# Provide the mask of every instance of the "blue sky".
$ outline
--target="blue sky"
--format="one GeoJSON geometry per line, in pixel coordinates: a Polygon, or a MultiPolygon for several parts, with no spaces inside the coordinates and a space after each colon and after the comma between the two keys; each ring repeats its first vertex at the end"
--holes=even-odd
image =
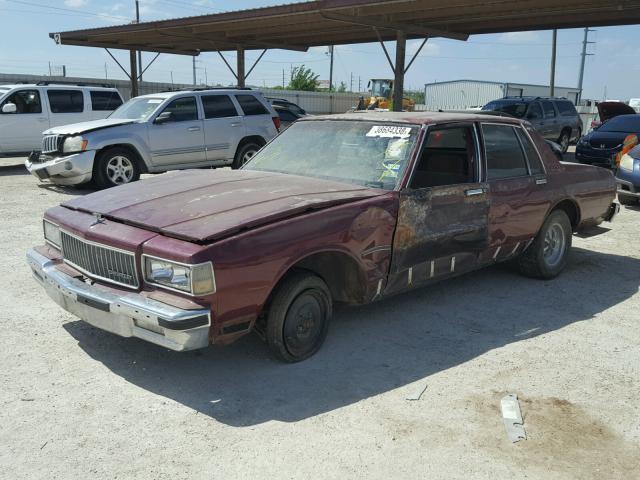
{"type": "MultiPolygon", "coordinates": [[[[0,0],[0,15],[3,27],[0,31],[0,73],[48,73],[49,63],[67,66],[67,75],[116,78],[125,77],[104,50],[69,46],[56,46],[48,36],[48,32],[70,30],[127,23],[134,17],[134,0],[0,0]]],[[[467,43],[443,39],[431,39],[408,73],[406,79],[407,88],[417,89],[429,82],[467,78],[474,79],[549,84],[551,31],[540,31],[472,36],[467,43]]],[[[640,85],[637,81],[640,71],[636,42],[640,35],[640,26],[619,27],[597,28],[590,38],[596,44],[590,45],[585,77],[585,98],[604,98],[617,99],[640,97],[640,85]]],[[[344,81],[349,88],[352,73],[354,77],[354,91],[358,88],[358,76],[365,88],[368,77],[391,77],[389,66],[378,44],[361,44],[335,47],[334,82],[344,81]]],[[[268,52],[247,81],[252,84],[270,86],[281,84],[283,72],[303,63],[319,74],[321,79],[329,79],[329,63],[326,48],[318,47],[303,53],[274,50],[268,52]]],[[[152,20],[272,5],[283,2],[276,0],[140,0],[142,20],[152,20]]],[[[559,30],[558,41],[557,85],[573,87],[577,82],[583,30],[559,30]]],[[[191,83],[191,57],[161,55],[145,74],[145,80],[165,81],[191,83]]],[[[231,85],[234,79],[216,53],[205,53],[198,58],[198,80],[231,85]]],[[[113,51],[125,65],[129,56],[123,52],[113,51]]],[[[260,52],[247,52],[247,64],[252,62],[260,52]]],[[[408,51],[415,51],[419,42],[413,41],[408,44],[408,51]]],[[[235,54],[227,53],[230,63],[235,63],[235,54]]],[[[387,46],[393,51],[392,42],[387,46]]]]}

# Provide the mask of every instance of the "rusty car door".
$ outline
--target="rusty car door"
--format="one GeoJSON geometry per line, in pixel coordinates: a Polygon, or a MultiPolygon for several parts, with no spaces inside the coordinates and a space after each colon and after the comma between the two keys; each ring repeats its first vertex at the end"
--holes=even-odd
{"type": "Polygon", "coordinates": [[[481,176],[476,130],[472,124],[454,124],[429,129],[420,158],[416,164],[407,188],[399,192],[399,212],[393,244],[392,260],[389,279],[385,293],[391,293],[473,269],[478,265],[481,253],[486,250],[488,242],[488,225],[489,201],[487,184],[479,180],[481,176]]]}

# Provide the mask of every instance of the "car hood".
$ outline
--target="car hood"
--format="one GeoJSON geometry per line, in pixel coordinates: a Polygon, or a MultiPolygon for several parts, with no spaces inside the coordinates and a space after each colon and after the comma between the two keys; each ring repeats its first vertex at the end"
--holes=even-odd
{"type": "Polygon", "coordinates": [[[83,122],[53,127],[45,131],[44,134],[73,135],[110,127],[115,126],[129,124],[135,122],[135,120],[121,119],[111,119],[107,118],[99,120],[83,122]]]}
{"type": "Polygon", "coordinates": [[[619,115],[632,114],[638,113],[632,108],[628,105],[621,102],[602,102],[597,105],[599,116],[601,122],[611,119],[619,115]]]}
{"type": "Polygon", "coordinates": [[[599,149],[610,149],[620,147],[628,134],[624,132],[605,132],[596,130],[585,136],[585,140],[590,144],[592,148],[599,149]]]}
{"type": "Polygon", "coordinates": [[[319,179],[282,174],[245,170],[189,170],[180,172],[171,172],[138,182],[101,191],[63,203],[63,207],[101,215],[107,218],[161,233],[170,236],[196,242],[205,242],[225,237],[246,229],[253,228],[309,211],[380,195],[387,192],[382,190],[319,179]]]}

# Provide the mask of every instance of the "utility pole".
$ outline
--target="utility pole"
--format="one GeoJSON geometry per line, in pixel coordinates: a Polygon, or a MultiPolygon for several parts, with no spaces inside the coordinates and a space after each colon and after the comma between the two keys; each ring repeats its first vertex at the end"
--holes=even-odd
{"type": "MultiPolygon", "coordinates": [[[[143,69],[142,62],[142,56],[141,51],[137,51],[138,71],[140,72],[139,79],[140,83],[142,80],[142,73],[143,69]]],[[[140,23],[139,4],[139,0],[135,0],[136,16],[136,23],[140,23]]]]}
{"type": "Polygon", "coordinates": [[[52,77],[52,72],[51,63],[49,60],[48,64],[49,70],[49,77],[52,77]]]}
{"type": "Polygon", "coordinates": [[[351,72],[350,77],[350,92],[353,92],[353,72],[351,72]]]}
{"type": "Polygon", "coordinates": [[[358,92],[362,92],[361,85],[361,77],[359,74],[358,79],[358,92]]]}
{"type": "Polygon", "coordinates": [[[109,79],[108,78],[108,70],[106,61],[104,65],[105,73],[105,80],[109,79]]]}
{"type": "Polygon", "coordinates": [[[586,57],[594,54],[587,53],[587,45],[596,43],[588,41],[589,32],[593,32],[596,31],[587,27],[584,30],[584,34],[583,45],[581,55],[581,64],[579,73],[578,86],[579,91],[577,100],[578,104],[582,98],[583,83],[584,77],[584,71],[585,67],[586,57]]]}
{"type": "Polygon", "coordinates": [[[551,65],[550,88],[550,96],[553,97],[555,96],[555,81],[556,61],[557,39],[557,29],[554,29],[552,39],[552,52],[551,65]]]}
{"type": "Polygon", "coordinates": [[[171,81],[172,87],[172,91],[174,88],[174,84],[173,73],[174,72],[170,71],[171,81]]]}
{"type": "Polygon", "coordinates": [[[282,86],[284,90],[285,87],[285,70],[283,67],[282,74],[282,86]]]}
{"type": "Polygon", "coordinates": [[[205,66],[204,70],[205,74],[205,85],[208,85],[208,81],[207,70],[205,66]]]}
{"type": "Polygon", "coordinates": [[[193,85],[196,86],[196,59],[195,54],[192,58],[192,62],[193,78],[193,85]]]}
{"type": "Polygon", "coordinates": [[[330,64],[330,68],[329,87],[329,91],[333,91],[333,74],[334,54],[334,47],[332,44],[330,47],[329,45],[330,64]]]}

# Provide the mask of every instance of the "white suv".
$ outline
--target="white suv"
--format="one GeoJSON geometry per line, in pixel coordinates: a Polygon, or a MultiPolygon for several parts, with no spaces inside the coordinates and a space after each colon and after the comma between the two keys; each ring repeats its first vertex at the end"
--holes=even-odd
{"type": "Polygon", "coordinates": [[[123,103],[122,98],[115,88],[108,87],[61,84],[42,82],[34,84],[0,85],[0,155],[27,153],[40,148],[43,131],[55,126],[105,118],[123,103]]]}
{"type": "Polygon", "coordinates": [[[124,104],[107,119],[52,128],[45,132],[42,144],[42,153],[31,155],[26,163],[27,169],[38,178],[64,185],[79,184],[92,180],[101,188],[127,183],[137,180],[142,172],[154,173],[177,169],[226,166],[239,168],[270,140],[277,135],[280,127],[280,118],[261,93],[247,89],[195,89],[186,91],[152,94],[137,97],[124,104]]]}

